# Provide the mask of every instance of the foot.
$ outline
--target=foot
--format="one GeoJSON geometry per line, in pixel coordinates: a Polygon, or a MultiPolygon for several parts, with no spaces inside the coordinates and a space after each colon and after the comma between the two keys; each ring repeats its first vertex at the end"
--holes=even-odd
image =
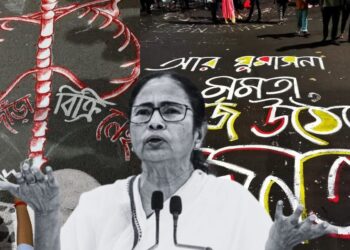
{"type": "Polygon", "coordinates": [[[305,37],[311,36],[309,35],[311,34],[307,31],[302,31],[301,35],[305,37]]]}
{"type": "Polygon", "coordinates": [[[228,24],[228,20],[226,19],[225,18],[225,23],[228,24]]]}
{"type": "Polygon", "coordinates": [[[331,39],[330,42],[331,44],[336,45],[340,45],[339,42],[334,39],[331,39]]]}
{"type": "Polygon", "coordinates": [[[231,21],[234,25],[236,22],[236,20],[234,16],[232,19],[231,17],[231,21]]]}

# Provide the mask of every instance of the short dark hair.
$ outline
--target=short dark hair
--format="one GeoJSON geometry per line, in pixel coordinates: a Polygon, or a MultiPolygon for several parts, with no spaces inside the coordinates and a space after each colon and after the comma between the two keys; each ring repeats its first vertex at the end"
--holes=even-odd
{"type": "MultiPolygon", "coordinates": [[[[174,72],[162,71],[148,74],[140,79],[135,85],[131,93],[129,101],[129,107],[128,114],[130,119],[131,109],[134,103],[137,96],[142,89],[150,80],[158,78],[167,77],[174,80],[179,84],[180,88],[184,90],[190,102],[193,113],[193,117],[194,131],[197,129],[201,129],[202,125],[207,122],[205,111],[205,104],[204,99],[201,94],[199,90],[190,79],[184,76],[174,72]]],[[[200,169],[208,173],[208,168],[203,155],[199,150],[193,150],[191,159],[195,169],[200,169]]]]}

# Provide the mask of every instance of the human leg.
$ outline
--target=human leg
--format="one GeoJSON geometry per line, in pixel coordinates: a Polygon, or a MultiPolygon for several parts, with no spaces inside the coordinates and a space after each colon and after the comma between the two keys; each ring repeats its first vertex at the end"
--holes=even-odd
{"type": "Polygon", "coordinates": [[[345,30],[346,25],[349,15],[349,10],[345,7],[343,7],[342,12],[341,30],[341,34],[343,34],[345,30]]]}
{"type": "Polygon", "coordinates": [[[281,3],[277,3],[277,9],[278,17],[280,22],[283,20],[282,7],[281,3]]]}
{"type": "Polygon", "coordinates": [[[146,0],[140,0],[140,10],[141,12],[146,11],[146,0]]]}
{"type": "Polygon", "coordinates": [[[256,5],[257,7],[258,13],[258,17],[257,21],[259,22],[261,19],[261,11],[260,4],[260,0],[255,0],[256,5]]]}
{"type": "Polygon", "coordinates": [[[231,12],[232,14],[231,21],[234,25],[236,22],[235,8],[234,1],[233,0],[229,0],[232,2],[230,2],[231,6],[231,12]]]}
{"type": "Polygon", "coordinates": [[[288,4],[288,2],[284,2],[282,6],[282,17],[284,20],[286,11],[288,4]]]}
{"type": "Polygon", "coordinates": [[[246,21],[250,21],[251,18],[254,10],[255,1],[257,0],[251,0],[250,3],[251,6],[250,9],[248,17],[246,21]]]}
{"type": "Polygon", "coordinates": [[[301,31],[304,36],[308,36],[309,35],[308,28],[308,9],[306,8],[307,9],[303,9],[301,14],[302,18],[302,22],[301,31]]]}
{"type": "Polygon", "coordinates": [[[299,9],[296,10],[297,24],[297,35],[300,35],[302,25],[301,18],[301,10],[299,9]]]}
{"type": "Polygon", "coordinates": [[[213,0],[212,4],[211,5],[211,11],[212,19],[214,23],[218,22],[216,15],[217,10],[218,6],[218,0],[213,0]]]}
{"type": "Polygon", "coordinates": [[[340,16],[341,11],[341,7],[334,7],[332,13],[332,31],[331,38],[332,40],[336,40],[338,31],[338,27],[340,16]]]}
{"type": "Polygon", "coordinates": [[[323,40],[326,40],[328,36],[328,27],[330,20],[331,16],[330,14],[329,7],[324,7],[322,10],[322,15],[323,19],[322,17],[323,23],[323,40]]]}

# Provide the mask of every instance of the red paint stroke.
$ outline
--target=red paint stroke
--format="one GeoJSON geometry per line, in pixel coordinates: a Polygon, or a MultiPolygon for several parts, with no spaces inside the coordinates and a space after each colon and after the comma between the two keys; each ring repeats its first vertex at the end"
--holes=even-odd
{"type": "Polygon", "coordinates": [[[262,57],[257,58],[261,61],[268,62],[272,61],[271,60],[271,57],[267,56],[264,56],[262,57]]]}
{"type": "Polygon", "coordinates": [[[349,240],[350,238],[350,234],[328,234],[328,236],[332,238],[345,239],[349,240]]]}
{"type": "MultiPolygon", "coordinates": [[[[336,177],[334,185],[334,198],[328,198],[328,202],[329,201],[333,203],[338,203],[340,199],[339,197],[339,193],[340,177],[341,176],[340,173],[344,166],[345,166],[346,162],[344,161],[342,161],[337,169],[336,174],[335,172],[336,177]]],[[[348,157],[346,158],[350,160],[350,157],[348,157]]]]}
{"type": "MultiPolygon", "coordinates": [[[[105,92],[100,95],[102,99],[110,99],[118,96],[125,92],[136,80],[140,73],[140,44],[136,37],[118,18],[120,14],[117,4],[120,0],[97,0],[82,4],[77,3],[67,6],[56,8],[59,0],[41,0],[41,11],[35,13],[14,17],[8,17],[0,18],[0,30],[11,31],[15,29],[9,25],[14,22],[22,22],[36,24],[41,26],[40,34],[37,45],[36,64],[35,68],[29,70],[18,76],[4,91],[0,91],[0,101],[4,100],[22,80],[30,74],[34,74],[36,79],[35,92],[34,122],[32,132],[32,137],[30,141],[29,158],[35,158],[41,168],[47,161],[44,155],[44,151],[48,119],[48,114],[50,110],[50,98],[52,94],[52,79],[53,73],[58,73],[66,77],[76,86],[81,89],[88,86],[83,82],[68,69],[61,66],[52,66],[52,51],[54,31],[54,24],[60,19],[70,14],[79,10],[85,11],[80,17],[93,13],[93,15],[87,23],[92,24],[98,17],[102,17],[104,21],[98,29],[104,29],[113,24],[116,28],[116,33],[112,38],[117,38],[124,34],[124,41],[117,51],[121,52],[131,44],[135,49],[135,59],[126,62],[120,66],[121,68],[132,67],[130,75],[125,77],[113,79],[109,82],[118,86],[112,90],[105,92]]],[[[15,132],[10,127],[8,123],[5,123],[5,118],[1,114],[0,119],[11,132],[15,132]]],[[[123,138],[122,143],[126,149],[129,141],[128,137],[123,138]]],[[[0,43],[4,41],[4,39],[0,39],[0,43]]],[[[130,155],[130,152],[125,155],[130,155]]]]}
{"type": "Polygon", "coordinates": [[[101,141],[103,134],[106,138],[110,138],[110,141],[114,143],[114,142],[119,141],[123,148],[124,153],[124,157],[126,161],[130,161],[131,155],[130,145],[131,143],[130,135],[128,127],[127,116],[122,112],[116,109],[112,108],[110,110],[111,114],[105,117],[99,124],[96,131],[96,140],[101,141]],[[116,118],[123,118],[124,121],[122,125],[117,121],[111,121],[116,118]]]}
{"type": "Polygon", "coordinates": [[[16,134],[19,132],[10,126],[14,124],[14,120],[22,120],[22,122],[27,117],[28,113],[34,113],[34,110],[31,104],[29,99],[31,95],[27,93],[27,95],[16,100],[10,103],[6,100],[0,101],[0,123],[3,123],[4,125],[11,133],[16,134]]]}
{"type": "Polygon", "coordinates": [[[282,128],[283,128],[286,123],[287,122],[285,117],[281,117],[275,118],[277,117],[272,117],[271,118],[274,107],[270,107],[268,111],[268,113],[265,122],[263,126],[267,126],[271,125],[273,126],[277,125],[277,126],[274,130],[270,131],[264,131],[261,129],[256,125],[255,124],[251,126],[251,129],[255,129],[256,130],[260,133],[262,134],[269,135],[275,133],[281,129],[282,128]]]}

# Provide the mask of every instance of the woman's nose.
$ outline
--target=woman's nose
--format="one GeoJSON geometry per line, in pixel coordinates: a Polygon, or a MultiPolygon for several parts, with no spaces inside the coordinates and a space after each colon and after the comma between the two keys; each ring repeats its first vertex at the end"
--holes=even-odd
{"type": "Polygon", "coordinates": [[[159,110],[154,110],[154,111],[151,118],[149,122],[149,128],[155,130],[164,129],[166,127],[165,122],[161,116],[159,112],[159,110]]]}

